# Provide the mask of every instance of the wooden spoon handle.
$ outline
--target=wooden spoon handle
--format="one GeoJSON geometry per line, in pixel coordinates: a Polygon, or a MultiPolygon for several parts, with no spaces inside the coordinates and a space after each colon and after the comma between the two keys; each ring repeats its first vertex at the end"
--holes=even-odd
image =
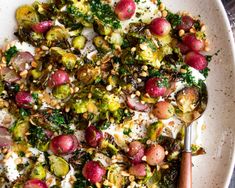
{"type": "Polygon", "coordinates": [[[192,188],[192,156],[191,152],[183,152],[182,155],[181,167],[180,172],[179,184],[179,188],[192,188]]]}

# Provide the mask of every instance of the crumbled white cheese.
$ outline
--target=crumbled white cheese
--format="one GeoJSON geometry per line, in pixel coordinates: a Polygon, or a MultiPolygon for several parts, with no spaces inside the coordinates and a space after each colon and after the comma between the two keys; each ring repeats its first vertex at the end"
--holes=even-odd
{"type": "Polygon", "coordinates": [[[17,165],[16,165],[15,161],[19,156],[14,152],[13,151],[8,159],[4,159],[4,164],[3,164],[6,174],[6,175],[9,180],[10,181],[12,182],[16,180],[20,175],[17,169],[17,165]]]}

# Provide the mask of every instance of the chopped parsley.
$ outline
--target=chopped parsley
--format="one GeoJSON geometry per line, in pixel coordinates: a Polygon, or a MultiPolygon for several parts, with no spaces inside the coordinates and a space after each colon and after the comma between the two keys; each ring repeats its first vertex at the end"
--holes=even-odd
{"type": "Polygon", "coordinates": [[[67,12],[73,16],[77,17],[82,18],[86,21],[89,22],[93,22],[93,17],[91,15],[85,14],[81,12],[80,12],[78,8],[72,5],[71,5],[67,7],[67,12]]]}
{"type": "Polygon", "coordinates": [[[29,132],[30,134],[28,138],[29,143],[34,147],[38,147],[36,148],[40,147],[41,144],[43,144],[43,145],[47,143],[48,139],[44,130],[44,129],[38,126],[32,126],[29,128],[29,132]]]}
{"type": "Polygon", "coordinates": [[[16,47],[17,46],[12,46],[14,47],[11,47],[6,51],[4,55],[5,55],[6,61],[8,65],[12,57],[16,55],[18,51],[16,47]]]}
{"type": "Polygon", "coordinates": [[[194,23],[194,28],[197,30],[195,31],[200,31],[201,29],[201,25],[199,20],[196,20],[194,23]]]}
{"type": "Polygon", "coordinates": [[[49,121],[56,125],[66,124],[65,123],[65,119],[61,113],[57,110],[52,111],[54,112],[49,116],[49,121]]]}
{"type": "Polygon", "coordinates": [[[163,87],[169,87],[169,82],[168,78],[164,77],[163,77],[157,81],[157,83],[158,87],[162,88],[163,87]]]}
{"type": "Polygon", "coordinates": [[[138,4],[140,1],[141,0],[133,0],[138,4]]]}
{"type": "Polygon", "coordinates": [[[32,96],[35,102],[36,101],[37,103],[38,99],[38,93],[32,93],[32,96]]]}
{"type": "Polygon", "coordinates": [[[184,82],[186,82],[189,86],[196,85],[197,85],[196,82],[195,78],[196,77],[192,76],[192,71],[190,70],[188,65],[184,65],[183,67],[182,65],[182,69],[185,69],[186,72],[182,73],[180,73],[180,76],[184,82]]]}
{"type": "Polygon", "coordinates": [[[180,15],[171,13],[172,12],[168,11],[168,14],[166,18],[171,24],[172,27],[174,28],[179,25],[180,25],[182,20],[180,15]]]}
{"type": "Polygon", "coordinates": [[[131,132],[132,132],[130,128],[124,128],[123,133],[124,135],[128,135],[128,137],[131,132]]]}
{"type": "Polygon", "coordinates": [[[207,67],[199,72],[206,78],[208,77],[208,74],[210,70],[208,67],[207,67]]]}
{"type": "Polygon", "coordinates": [[[22,108],[20,108],[19,111],[20,115],[23,117],[29,116],[30,115],[30,111],[26,109],[22,108]]]}
{"type": "Polygon", "coordinates": [[[157,0],[157,4],[158,6],[162,3],[161,0],[157,0]]]}
{"type": "Polygon", "coordinates": [[[110,5],[103,3],[102,4],[100,0],[91,0],[90,3],[92,13],[105,25],[107,25],[113,27],[115,29],[121,28],[121,26],[120,22],[117,18],[114,12],[110,6],[110,5]]]}

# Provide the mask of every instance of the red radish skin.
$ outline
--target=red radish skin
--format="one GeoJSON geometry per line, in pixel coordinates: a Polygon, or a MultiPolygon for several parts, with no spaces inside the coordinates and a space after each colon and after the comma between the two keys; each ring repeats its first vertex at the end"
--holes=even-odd
{"type": "Polygon", "coordinates": [[[10,63],[17,72],[21,72],[25,70],[30,70],[32,68],[31,65],[31,64],[34,60],[34,56],[29,52],[19,52],[11,59],[10,63]]]}
{"type": "Polygon", "coordinates": [[[164,18],[155,18],[150,24],[150,30],[152,34],[160,36],[164,36],[168,34],[169,34],[170,30],[171,30],[171,26],[169,22],[164,18]]]}
{"type": "Polygon", "coordinates": [[[7,67],[1,67],[0,70],[0,75],[1,79],[5,81],[6,82],[10,83],[14,83],[21,79],[21,78],[16,72],[16,71],[7,67]]]}
{"type": "Polygon", "coordinates": [[[192,27],[194,25],[194,21],[192,17],[185,15],[187,16],[182,16],[181,20],[181,24],[176,27],[176,29],[180,30],[181,29],[185,31],[189,31],[192,27]]]}
{"type": "Polygon", "coordinates": [[[146,157],[146,161],[149,165],[154,166],[158,165],[159,164],[164,161],[165,156],[165,152],[163,147],[159,145],[151,145],[145,152],[146,157]]]}
{"type": "Polygon", "coordinates": [[[52,87],[56,87],[61,85],[70,83],[69,76],[69,75],[66,71],[62,70],[57,70],[56,72],[51,75],[48,81],[48,86],[54,88],[52,87]]]}
{"type": "Polygon", "coordinates": [[[91,125],[92,126],[87,127],[87,129],[85,131],[85,139],[88,145],[90,145],[92,147],[96,147],[100,144],[103,139],[103,135],[101,131],[97,130],[96,127],[91,125]]]}
{"type": "Polygon", "coordinates": [[[77,139],[74,135],[60,135],[53,138],[50,143],[50,149],[54,154],[59,155],[66,155],[71,153],[75,151],[79,147],[79,143],[77,139]]]}
{"type": "Polygon", "coordinates": [[[117,15],[118,19],[123,21],[126,20],[130,19],[135,13],[136,8],[136,4],[135,4],[134,0],[120,0],[115,7],[115,14],[117,15]]]}
{"type": "Polygon", "coordinates": [[[186,45],[182,43],[178,43],[177,46],[180,50],[180,51],[183,55],[187,54],[190,50],[190,48],[186,45]]]}
{"type": "Polygon", "coordinates": [[[24,185],[24,188],[48,188],[48,187],[44,181],[37,179],[30,179],[32,180],[28,180],[24,185]]]}
{"type": "Polygon", "coordinates": [[[44,33],[48,31],[53,25],[53,22],[49,20],[50,21],[44,21],[34,24],[32,27],[33,30],[38,33],[44,33]]]}
{"type": "Polygon", "coordinates": [[[143,104],[136,98],[131,98],[129,95],[127,98],[127,104],[130,109],[142,112],[147,111],[149,108],[147,104],[143,104]]]}
{"type": "Polygon", "coordinates": [[[147,174],[147,169],[146,164],[142,163],[138,163],[140,164],[136,164],[130,167],[129,169],[129,173],[132,175],[133,175],[137,177],[145,177],[147,174]]]}
{"type": "Polygon", "coordinates": [[[196,38],[195,34],[188,34],[184,36],[183,39],[182,38],[184,44],[188,46],[191,50],[196,51],[200,51],[204,49],[204,41],[200,40],[196,38]]]}
{"type": "Polygon", "coordinates": [[[175,112],[174,108],[172,104],[166,101],[159,101],[161,102],[157,102],[155,105],[152,113],[159,119],[168,119],[173,116],[175,112]]]}
{"type": "Polygon", "coordinates": [[[103,178],[103,177],[106,173],[106,172],[105,168],[101,166],[99,162],[95,161],[90,161],[86,163],[83,168],[82,171],[83,176],[89,181],[94,184],[97,183],[101,182],[103,178]]]}
{"type": "Polygon", "coordinates": [[[138,141],[134,141],[130,143],[128,149],[129,149],[128,154],[128,155],[131,159],[133,164],[136,164],[141,162],[145,152],[144,151],[144,145],[138,141]]]}
{"type": "Polygon", "coordinates": [[[17,106],[23,108],[28,109],[32,108],[32,105],[34,101],[32,95],[28,92],[24,91],[20,91],[16,94],[15,99],[17,106]]]}
{"type": "Polygon", "coordinates": [[[197,70],[201,70],[205,69],[208,65],[208,63],[205,57],[199,53],[197,52],[192,52],[194,51],[190,52],[185,56],[185,63],[190,66],[197,70]]]}
{"type": "Polygon", "coordinates": [[[7,128],[6,128],[2,126],[0,126],[0,148],[7,147],[11,146],[13,143],[11,136],[7,128]]]}
{"type": "Polygon", "coordinates": [[[145,152],[144,148],[142,148],[136,153],[137,154],[132,157],[131,156],[131,161],[133,164],[137,164],[141,162],[142,162],[142,158],[144,157],[145,153],[145,152]]]}
{"type": "Polygon", "coordinates": [[[128,147],[129,151],[128,149],[128,155],[132,157],[133,156],[137,154],[140,149],[144,148],[144,146],[141,142],[137,141],[134,141],[130,143],[128,147]]]}
{"type": "Polygon", "coordinates": [[[150,97],[156,98],[162,96],[164,96],[167,90],[167,88],[165,87],[159,87],[158,85],[158,81],[162,80],[161,79],[156,77],[152,78],[151,78],[146,82],[145,89],[147,93],[148,93],[150,97]]]}

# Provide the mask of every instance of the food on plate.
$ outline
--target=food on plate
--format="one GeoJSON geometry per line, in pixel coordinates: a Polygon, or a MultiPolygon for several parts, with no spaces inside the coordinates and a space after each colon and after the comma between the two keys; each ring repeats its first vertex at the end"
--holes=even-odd
{"type": "MultiPolygon", "coordinates": [[[[127,0],[108,1],[100,0],[71,0],[65,1],[54,0],[46,2],[35,2],[31,4],[20,6],[16,11],[17,28],[15,34],[18,39],[3,45],[0,51],[1,62],[0,67],[0,159],[0,187],[46,188],[95,187],[101,188],[114,187],[121,188],[144,187],[149,188],[156,187],[176,187],[178,178],[184,135],[183,128],[184,124],[179,117],[195,111],[201,98],[200,93],[201,84],[205,81],[209,71],[208,65],[212,57],[206,53],[209,49],[203,22],[197,17],[184,13],[172,13],[161,1],[127,0]]],[[[193,154],[197,155],[206,153],[200,144],[192,144],[193,154]]]]}

